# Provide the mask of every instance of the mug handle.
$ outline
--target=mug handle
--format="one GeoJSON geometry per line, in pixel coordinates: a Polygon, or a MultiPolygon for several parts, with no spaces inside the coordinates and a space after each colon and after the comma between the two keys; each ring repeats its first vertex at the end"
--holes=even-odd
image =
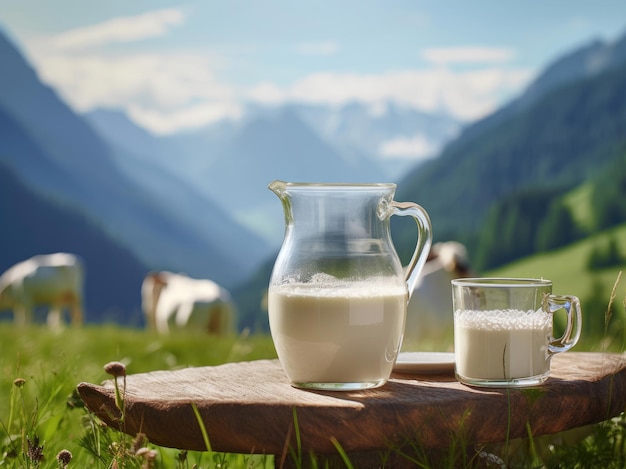
{"type": "Polygon", "coordinates": [[[427,212],[418,204],[411,202],[400,202],[392,201],[390,205],[393,209],[391,215],[408,216],[412,216],[416,221],[418,232],[418,237],[415,249],[411,259],[406,269],[405,279],[408,289],[409,300],[410,299],[419,275],[425,263],[429,253],[432,242],[432,226],[427,212]]]}
{"type": "Polygon", "coordinates": [[[557,338],[552,337],[548,345],[548,351],[549,355],[567,351],[571,349],[578,341],[581,335],[582,317],[580,302],[578,297],[569,295],[563,296],[549,294],[544,299],[544,310],[550,313],[553,313],[561,309],[566,310],[567,320],[566,329],[561,337],[557,338]]]}

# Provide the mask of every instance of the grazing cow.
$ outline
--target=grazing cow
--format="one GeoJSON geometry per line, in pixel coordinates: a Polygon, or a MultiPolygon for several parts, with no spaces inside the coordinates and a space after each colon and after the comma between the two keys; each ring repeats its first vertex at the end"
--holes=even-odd
{"type": "Polygon", "coordinates": [[[14,319],[17,324],[24,324],[32,322],[34,308],[40,306],[48,306],[47,323],[52,326],[60,326],[62,319],[62,312],[64,308],[68,309],[72,324],[83,324],[83,292],[84,270],[82,261],[76,255],[65,253],[55,253],[47,255],[38,255],[14,265],[3,273],[0,277],[0,310],[12,310],[14,314],[14,319]]]}
{"type": "Polygon", "coordinates": [[[450,241],[433,244],[428,259],[423,268],[414,289],[408,308],[403,345],[403,349],[408,351],[419,350],[421,341],[438,341],[450,338],[453,327],[453,314],[451,279],[473,276],[465,246],[457,242],[450,241]]]}
{"type": "Polygon", "coordinates": [[[145,278],[142,285],[142,307],[149,327],[156,330],[160,333],[168,333],[172,328],[206,329],[209,333],[222,335],[234,332],[234,320],[235,312],[229,292],[211,280],[197,279],[191,278],[185,275],[163,271],[149,273],[145,278]]]}

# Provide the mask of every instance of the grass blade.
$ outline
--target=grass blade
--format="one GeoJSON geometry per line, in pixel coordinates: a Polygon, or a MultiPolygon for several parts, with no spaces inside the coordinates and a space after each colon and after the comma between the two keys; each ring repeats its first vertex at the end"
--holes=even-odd
{"type": "Polygon", "coordinates": [[[354,468],[348,457],[348,456],[338,441],[335,437],[331,437],[331,441],[339,453],[344,463],[348,469],[354,469],[354,468]]]}
{"type": "Polygon", "coordinates": [[[201,431],[204,443],[207,451],[212,453],[212,450],[207,431],[201,416],[197,407],[195,403],[191,403],[192,408],[201,431]]]}

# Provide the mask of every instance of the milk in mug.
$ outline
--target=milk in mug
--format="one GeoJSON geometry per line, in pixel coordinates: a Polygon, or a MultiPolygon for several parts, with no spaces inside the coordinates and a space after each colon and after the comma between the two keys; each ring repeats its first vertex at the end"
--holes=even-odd
{"type": "Polygon", "coordinates": [[[405,286],[395,284],[387,285],[370,282],[343,285],[314,283],[286,284],[269,287],[268,306],[271,331],[278,355],[288,377],[294,383],[342,383],[379,382],[388,379],[401,344],[405,321],[408,296],[405,286]]]}
{"type": "Polygon", "coordinates": [[[457,310],[455,314],[454,332],[456,365],[456,373],[464,378],[478,380],[509,380],[547,375],[549,371],[548,345],[552,332],[552,316],[541,310],[533,311],[507,310],[479,311],[457,310]]]}

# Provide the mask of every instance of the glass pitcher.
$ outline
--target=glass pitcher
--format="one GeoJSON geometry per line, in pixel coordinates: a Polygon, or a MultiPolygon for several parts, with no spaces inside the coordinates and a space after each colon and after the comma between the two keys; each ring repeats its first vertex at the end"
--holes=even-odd
{"type": "Polygon", "coordinates": [[[295,387],[331,390],[354,390],[381,386],[388,380],[401,345],[409,297],[429,252],[432,239],[430,220],[425,210],[415,203],[393,201],[396,184],[323,184],[274,181],[268,186],[282,201],[286,226],[284,239],[272,272],[268,294],[268,310],[271,333],[279,359],[288,378],[295,387]],[[413,216],[418,226],[417,244],[409,265],[403,269],[391,239],[390,220],[392,215],[413,216]]]}

